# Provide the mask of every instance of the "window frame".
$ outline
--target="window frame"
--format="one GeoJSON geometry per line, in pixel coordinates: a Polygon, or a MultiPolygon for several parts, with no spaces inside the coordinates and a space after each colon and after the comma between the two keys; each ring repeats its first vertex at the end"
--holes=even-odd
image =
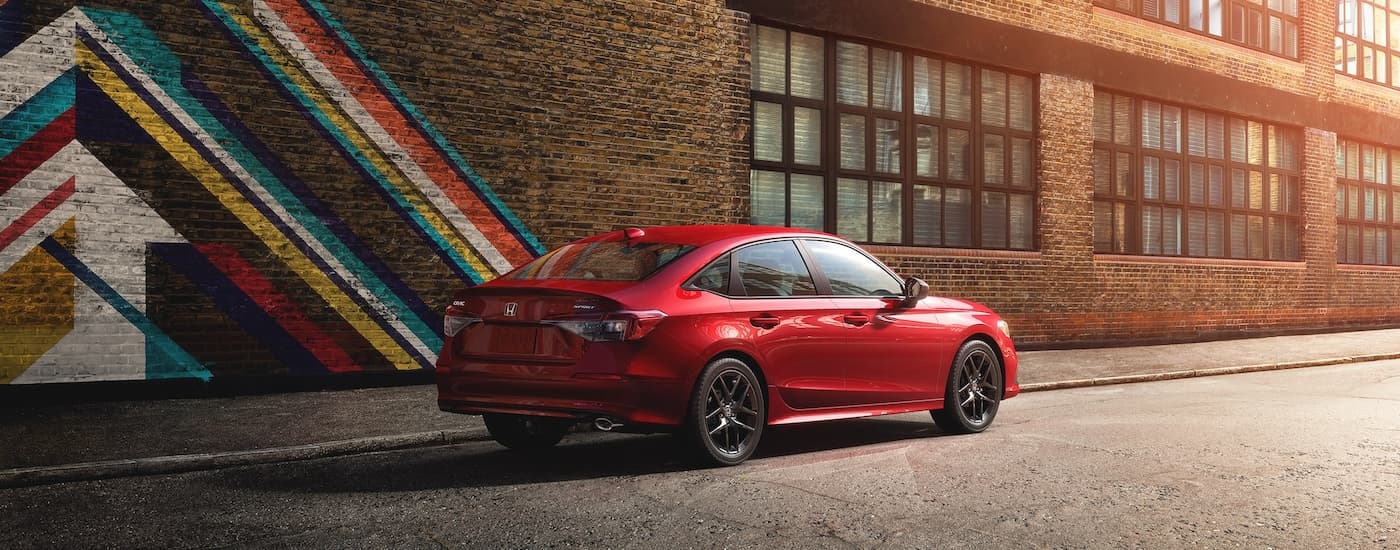
{"type": "Polygon", "coordinates": [[[1400,176],[1400,149],[1339,137],[1336,148],[1337,263],[1346,265],[1400,266],[1400,200],[1400,186],[1396,185],[1395,177],[1400,176]],[[1368,149],[1373,155],[1374,177],[1366,178],[1365,158],[1368,149]],[[1372,259],[1367,260],[1366,234],[1372,232],[1372,259]],[[1370,201],[1373,207],[1368,209],[1366,197],[1368,192],[1379,199],[1370,201]],[[1374,156],[1375,152],[1383,152],[1385,157],[1383,164],[1374,156]],[[1367,209],[1379,214],[1367,219],[1367,209]],[[1353,147],[1357,154],[1354,160],[1349,154],[1353,147]],[[1385,241],[1378,244],[1376,236],[1380,236],[1385,241]]]}
{"type": "Polygon", "coordinates": [[[1095,113],[1092,162],[1095,253],[1149,256],[1279,261],[1301,261],[1302,230],[1302,132],[1296,128],[1095,87],[1095,113]],[[1179,111],[1176,152],[1143,144],[1143,113],[1148,104],[1179,111]],[[1107,97],[1114,108],[1119,100],[1129,101],[1128,127],[1129,143],[1119,143],[1116,124],[1107,122],[1113,133],[1106,142],[1100,138],[1100,97],[1107,97]],[[1155,250],[1146,239],[1147,212],[1155,208],[1163,212],[1159,220],[1165,220],[1167,209],[1176,210],[1177,248],[1173,253],[1166,250],[1166,228],[1159,229],[1163,239],[1155,250]],[[1157,198],[1147,197],[1147,156],[1161,160],[1160,174],[1165,176],[1168,161],[1177,163],[1176,198],[1170,198],[1164,184],[1157,198]],[[1119,155],[1129,155],[1128,193],[1119,193],[1118,162],[1119,155]],[[1204,155],[1193,154],[1193,115],[1199,114],[1205,125],[1200,138],[1204,155]],[[1106,151],[1109,158],[1109,193],[1104,193],[1101,184],[1099,154],[1106,151]],[[1245,134],[1244,162],[1234,158],[1237,122],[1245,134]],[[1201,166],[1201,201],[1195,201],[1192,186],[1193,167],[1201,166]],[[1110,238],[1103,239],[1100,226],[1103,206],[1110,206],[1110,238]],[[1200,253],[1194,253],[1192,221],[1196,214],[1201,221],[1200,253]],[[1290,158],[1274,150],[1286,131],[1293,144],[1290,158]],[[1263,145],[1258,149],[1259,163],[1253,163],[1252,127],[1257,127],[1263,145]],[[1212,120],[1220,122],[1218,156],[1212,156],[1212,120]],[[1213,252],[1210,225],[1213,220],[1219,220],[1219,253],[1213,252]],[[1211,177],[1216,169],[1220,175],[1219,202],[1213,200],[1211,177]],[[1257,220],[1260,225],[1257,244],[1262,253],[1252,254],[1254,231],[1249,227],[1257,220]],[[1254,174],[1259,174],[1258,207],[1249,204],[1256,199],[1250,184],[1254,174]],[[1237,236],[1236,220],[1243,221],[1244,237],[1237,236]],[[1244,251],[1236,251],[1237,238],[1243,238],[1244,251]],[[1126,220],[1121,226],[1115,222],[1121,215],[1126,220]],[[1293,167],[1286,166],[1285,158],[1292,159],[1293,167]],[[1276,187],[1278,208],[1273,207],[1276,187]],[[1234,176],[1238,173],[1245,175],[1238,182],[1234,176]],[[1273,233],[1281,231],[1278,244],[1273,233]]]}
{"type": "Polygon", "coordinates": [[[1217,26],[1208,0],[1093,0],[1096,6],[1233,44],[1253,50],[1293,60],[1300,60],[1300,37],[1302,25],[1300,5],[1304,0],[1270,0],[1263,2],[1256,0],[1221,0],[1217,26]],[[1191,8],[1195,2],[1201,2],[1201,28],[1192,27],[1191,8]],[[1279,25],[1279,43],[1274,45],[1270,35],[1270,22],[1277,20],[1279,25]],[[1176,5],[1178,22],[1168,19],[1168,6],[1176,5]],[[1276,2],[1284,9],[1275,9],[1269,5],[1276,2]],[[1256,25],[1249,25],[1247,18],[1255,18],[1256,25]],[[1240,39],[1232,36],[1238,28],[1240,39]],[[1288,14],[1287,6],[1292,6],[1292,14],[1288,14]],[[1290,39],[1288,29],[1293,31],[1290,39]]]}
{"type": "Polygon", "coordinates": [[[1400,88],[1400,0],[1342,0],[1336,6],[1336,25],[1334,29],[1334,72],[1392,88],[1400,88]],[[1375,56],[1370,62],[1361,63],[1368,53],[1375,56]],[[1379,13],[1387,20],[1377,23],[1374,19],[1379,13]],[[1363,7],[1370,12],[1370,17],[1364,17],[1363,7]],[[1370,34],[1373,38],[1366,38],[1365,34],[1370,34]],[[1363,24],[1369,19],[1370,26],[1363,24]],[[1355,19],[1348,19],[1349,13],[1355,19]],[[1353,58],[1347,53],[1352,51],[1353,58]]]}
{"type": "MultiPolygon", "coordinates": [[[[1039,250],[1039,180],[1037,155],[1039,94],[1037,75],[976,63],[928,52],[847,36],[809,31],[763,21],[752,22],[750,34],[757,41],[760,26],[784,31],[784,93],[757,90],[758,85],[750,85],[750,113],[755,116],[759,103],[782,104],[782,161],[759,160],[753,146],[759,129],[750,132],[750,181],[753,186],[760,172],[782,173],[784,185],[783,225],[793,226],[793,175],[805,175],[822,177],[822,231],[841,234],[839,191],[843,181],[866,183],[865,230],[861,235],[842,235],[858,243],[930,247],[1030,251],[1039,250]],[[941,71],[949,62],[966,68],[969,75],[968,118],[962,121],[941,114],[918,114],[915,109],[915,61],[924,59],[937,61],[941,71]],[[982,122],[984,71],[992,71],[1008,78],[1024,79],[1026,128],[995,126],[982,122]],[[788,83],[791,75],[793,33],[819,37],[823,43],[823,100],[814,100],[793,95],[788,83]],[[866,105],[843,104],[838,97],[838,44],[843,42],[866,47],[866,105]],[[1012,173],[1012,140],[1026,140],[1025,186],[984,183],[985,141],[988,135],[1005,136],[1002,173],[1012,173]],[[898,110],[880,109],[870,98],[875,89],[872,56],[876,48],[899,54],[900,102],[898,110]],[[820,109],[821,125],[820,166],[794,163],[794,112],[797,107],[820,109]],[[899,206],[898,239],[880,239],[875,227],[874,188],[883,182],[898,186],[899,206]],[[864,168],[857,169],[841,166],[841,115],[860,116],[864,121],[864,168]],[[898,121],[898,173],[876,170],[876,124],[884,118],[898,121]],[[1003,203],[1005,246],[987,246],[984,230],[987,197],[997,193],[1018,196],[1015,206],[1009,198],[1003,203]],[[948,177],[948,137],[950,130],[967,132],[967,170],[963,181],[948,177]],[[918,175],[919,132],[922,126],[936,128],[939,146],[935,150],[939,171],[931,175],[918,175]],[[920,238],[915,232],[915,218],[927,221],[932,212],[916,208],[916,193],[930,193],[937,187],[936,237],[920,238]],[[949,189],[966,201],[965,239],[953,238],[947,218],[949,189]],[[1022,208],[1023,217],[1014,216],[1016,207],[1022,208]]],[[[939,98],[943,98],[943,78],[939,78],[939,98]]],[[[751,205],[750,220],[759,217],[751,205]]]]}

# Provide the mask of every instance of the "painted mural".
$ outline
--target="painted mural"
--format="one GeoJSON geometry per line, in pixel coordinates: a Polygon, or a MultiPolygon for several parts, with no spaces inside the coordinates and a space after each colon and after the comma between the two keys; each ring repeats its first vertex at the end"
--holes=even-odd
{"type": "Polygon", "coordinates": [[[332,13],[317,0],[190,1],[177,7],[197,17],[199,42],[168,43],[167,20],[107,6],[69,5],[49,18],[36,2],[0,1],[0,217],[0,384],[341,372],[430,368],[442,341],[439,310],[449,289],[488,280],[540,254],[540,244],[332,13]],[[222,66],[208,60],[214,54],[226,55],[222,66]]]}

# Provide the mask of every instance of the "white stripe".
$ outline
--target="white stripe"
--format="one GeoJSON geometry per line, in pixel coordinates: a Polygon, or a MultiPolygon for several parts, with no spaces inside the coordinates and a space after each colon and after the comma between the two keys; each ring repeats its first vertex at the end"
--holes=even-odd
{"type": "Polygon", "coordinates": [[[199,143],[211,151],[214,158],[205,160],[222,164],[230,173],[255,194],[260,201],[287,227],[297,234],[330,269],[347,281],[356,294],[371,306],[369,313],[383,319],[424,357],[435,361],[437,351],[429,347],[412,331],[406,327],[399,317],[336,259],[331,253],[273,198],[271,194],[250,174],[211,136],[175,101],[128,56],[111,42],[99,26],[83,15],[80,22],[113,59],[125,69],[138,84],[175,117],[176,121],[192,134],[199,143]]]}
{"type": "Polygon", "coordinates": [[[384,153],[387,158],[398,167],[430,202],[491,266],[500,275],[509,271],[514,267],[444,193],[440,185],[433,181],[354,96],[294,33],[263,0],[254,0],[255,15],[281,45],[322,87],[330,98],[336,101],[345,112],[384,153]]]}
{"type": "Polygon", "coordinates": [[[73,43],[76,39],[74,24],[78,11],[74,7],[0,58],[0,75],[5,75],[4,82],[0,87],[0,118],[6,117],[17,107],[41,91],[49,84],[61,76],[74,65],[73,43]]]}

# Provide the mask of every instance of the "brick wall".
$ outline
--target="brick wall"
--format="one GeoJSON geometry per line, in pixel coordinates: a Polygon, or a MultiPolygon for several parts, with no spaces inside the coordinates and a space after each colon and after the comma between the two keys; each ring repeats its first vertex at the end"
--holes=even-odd
{"type": "Polygon", "coordinates": [[[361,371],[419,371],[429,366],[440,342],[438,310],[454,287],[488,279],[568,240],[625,225],[744,222],[748,220],[749,18],[876,41],[1038,75],[1037,251],[1027,252],[871,247],[899,270],[927,278],[935,292],[982,301],[1007,314],[1025,346],[1184,339],[1400,324],[1400,269],[1336,265],[1333,158],[1337,137],[1400,145],[1397,92],[1335,74],[1331,67],[1332,4],[1304,1],[1300,60],[1285,60],[1093,6],[1090,0],[1028,2],[644,0],[365,3],[339,0],[11,1],[0,3],[0,70],[10,81],[0,100],[0,326],[0,383],[307,375],[361,371]],[[1304,128],[1303,261],[1277,262],[1155,258],[1093,254],[1091,101],[1096,86],[1304,128]]]}

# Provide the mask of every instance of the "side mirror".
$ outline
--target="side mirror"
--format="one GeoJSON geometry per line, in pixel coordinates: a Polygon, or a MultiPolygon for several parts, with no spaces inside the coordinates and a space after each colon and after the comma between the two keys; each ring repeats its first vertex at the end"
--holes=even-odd
{"type": "Polygon", "coordinates": [[[904,281],[903,290],[904,298],[901,304],[904,307],[911,307],[929,295],[929,285],[924,281],[914,277],[909,277],[904,281]]]}

